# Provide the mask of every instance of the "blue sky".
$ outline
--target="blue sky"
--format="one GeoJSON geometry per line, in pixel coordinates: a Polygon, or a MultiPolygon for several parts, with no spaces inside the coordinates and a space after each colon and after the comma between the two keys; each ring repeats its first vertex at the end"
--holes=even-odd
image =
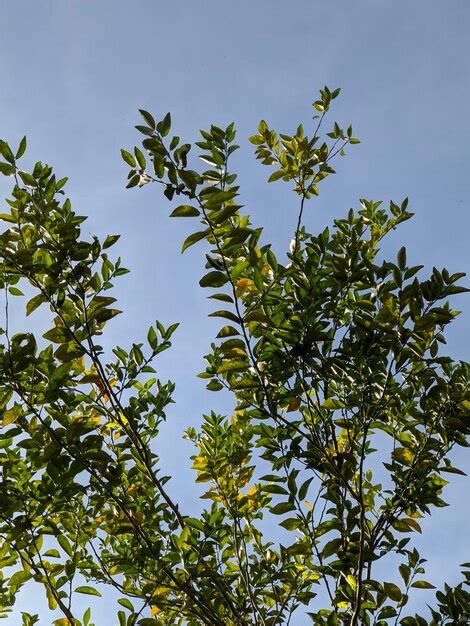
{"type": "MultiPolygon", "coordinates": [[[[351,123],[362,141],[338,166],[338,174],[323,185],[323,193],[308,207],[307,224],[313,231],[323,228],[362,197],[387,200],[408,197],[416,218],[396,232],[383,249],[386,255],[406,244],[410,262],[462,271],[469,270],[468,246],[470,181],[468,161],[470,74],[468,67],[470,4],[467,0],[438,1],[420,0],[357,0],[239,1],[230,3],[204,0],[169,3],[158,0],[85,2],[76,0],[4,1],[0,6],[0,136],[14,144],[26,133],[29,143],[27,160],[52,163],[60,175],[70,176],[68,191],[77,212],[89,215],[88,228],[93,234],[123,233],[116,250],[133,273],[121,279],[116,292],[125,314],[110,325],[109,345],[139,340],[156,317],[166,323],[181,321],[173,351],[161,361],[160,376],[177,381],[176,405],[160,443],[163,461],[175,478],[175,490],[188,496],[186,488],[189,446],[179,443],[181,431],[198,421],[200,414],[222,403],[194,378],[215,326],[206,317],[209,307],[196,283],[202,272],[202,256],[196,247],[181,257],[178,248],[191,225],[167,218],[169,207],[155,187],[124,191],[125,169],[118,151],[137,142],[138,107],[162,116],[171,110],[176,132],[189,141],[196,140],[198,128],[236,121],[241,149],[232,160],[241,184],[242,201],[279,251],[287,246],[294,228],[295,198],[282,184],[265,186],[267,171],[256,163],[247,140],[263,117],[282,132],[293,131],[298,123],[308,124],[317,90],[325,84],[343,90],[331,117],[341,123],[351,123]]],[[[465,521],[470,512],[463,479],[457,478],[449,490],[448,499],[459,506],[439,511],[424,542],[432,579],[454,581],[458,563],[468,560],[469,535],[465,521]]],[[[464,295],[456,306],[465,310],[449,333],[449,351],[457,358],[468,358],[470,308],[464,295]]],[[[109,610],[101,604],[95,614],[97,624],[109,625],[109,610]]],[[[33,610],[31,595],[22,597],[20,608],[33,610]]]]}

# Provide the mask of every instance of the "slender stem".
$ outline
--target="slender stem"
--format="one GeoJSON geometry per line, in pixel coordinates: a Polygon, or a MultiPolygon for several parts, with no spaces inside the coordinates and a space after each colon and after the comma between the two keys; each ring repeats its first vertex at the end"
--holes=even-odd
{"type": "Polygon", "coordinates": [[[369,426],[369,421],[366,420],[364,427],[359,468],[359,481],[358,490],[360,513],[360,518],[359,522],[360,530],[358,559],[356,573],[356,586],[354,610],[350,622],[350,626],[357,626],[360,615],[362,601],[363,579],[365,540],[365,526],[366,522],[365,513],[365,506],[363,489],[364,471],[365,451],[369,426]]]}
{"type": "Polygon", "coordinates": [[[294,257],[299,247],[300,241],[300,231],[301,227],[304,208],[306,198],[305,191],[302,195],[298,217],[295,233],[294,245],[292,253],[294,257]]]}

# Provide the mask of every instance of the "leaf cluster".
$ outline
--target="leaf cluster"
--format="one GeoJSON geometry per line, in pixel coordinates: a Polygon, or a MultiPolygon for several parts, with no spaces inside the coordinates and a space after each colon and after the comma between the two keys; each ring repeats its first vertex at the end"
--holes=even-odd
{"type": "MultiPolygon", "coordinates": [[[[177,324],[166,327],[157,321],[147,332],[145,341],[115,347],[109,356],[99,343],[109,321],[120,312],[111,296],[114,280],[128,271],[107,253],[119,236],[86,239],[81,232],[85,218],[76,214],[64,193],[65,179],[56,179],[51,167],[38,162],[30,173],[17,165],[27,146],[24,139],[15,154],[5,142],[0,142],[0,172],[15,179],[0,243],[0,282],[5,295],[5,319],[0,356],[1,571],[0,608],[7,617],[22,586],[33,581],[43,586],[51,609],[62,612],[55,625],[92,626],[90,609],[81,618],[74,613],[73,594],[101,595],[100,589],[111,585],[120,594],[119,626],[171,624],[235,626],[288,624],[293,614],[303,610],[315,625],[462,624],[469,619],[468,564],[463,565],[465,581],[438,592],[429,617],[403,614],[412,592],[434,588],[425,577],[425,561],[412,542],[421,520],[445,504],[446,474],[463,472],[451,463],[455,446],[467,446],[470,429],[469,365],[445,355],[445,330],[457,315],[452,297],[468,290],[461,283],[464,274],[436,268],[423,277],[423,266],[409,266],[405,247],[392,259],[383,259],[379,245],[391,232],[412,217],[407,201],[388,204],[365,199],[317,235],[307,232],[302,222],[308,199],[319,194],[321,182],[333,173],[332,161],[358,140],[336,122],[322,138],[321,125],[339,91],[323,88],[313,106],[316,111],[311,135],[300,125],[293,136],[276,132],[263,121],[250,139],[262,164],[276,168],[270,179],[294,185],[296,226],[287,252],[279,257],[240,203],[236,174],[230,171],[230,156],[237,150],[235,124],[202,130],[194,165],[190,146],[171,134],[171,114],[158,120],[142,109],[141,147],[122,151],[130,188],[156,183],[169,201],[182,199],[170,216],[196,218],[200,224],[183,242],[182,251],[199,242],[205,245],[206,267],[199,286],[209,289],[219,327],[199,375],[209,390],[230,395],[234,411],[227,416],[208,411],[198,429],[189,427],[185,436],[194,444],[193,471],[203,491],[200,515],[186,515],[161,468],[155,445],[175,383],[158,379],[153,362],[170,346],[177,324]],[[51,325],[39,338],[34,332],[12,333],[8,300],[24,297],[26,316],[41,308],[51,325]],[[386,581],[377,573],[379,561],[391,571],[386,581]]],[[[23,613],[23,626],[35,625],[38,616],[23,613]]]]}

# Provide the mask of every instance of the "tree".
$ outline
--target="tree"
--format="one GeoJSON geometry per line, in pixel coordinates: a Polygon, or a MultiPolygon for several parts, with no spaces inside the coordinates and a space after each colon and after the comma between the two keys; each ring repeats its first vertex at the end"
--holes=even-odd
{"type": "MultiPolygon", "coordinates": [[[[19,589],[31,580],[43,586],[57,625],[91,625],[91,612],[77,616],[72,600],[75,593],[98,595],[102,586],[111,586],[120,593],[119,626],[170,624],[227,626],[288,624],[294,613],[315,624],[405,624],[467,624],[470,617],[469,564],[463,564],[463,583],[436,593],[437,603],[428,616],[404,616],[409,596],[433,587],[423,577],[425,560],[413,544],[414,533],[421,532],[419,520],[444,504],[445,473],[463,473],[450,462],[453,447],[467,445],[470,428],[469,365],[441,354],[445,328],[457,316],[447,298],[468,290],[459,285],[464,274],[434,268],[429,278],[420,278],[422,266],[408,267],[404,247],[393,261],[382,259],[378,245],[392,230],[412,216],[406,201],[386,207],[369,199],[317,235],[308,234],[302,222],[307,199],[318,195],[321,181],[334,173],[333,161],[359,140],[336,123],[323,139],[319,135],[331,102],[340,94],[325,87],[315,103],[314,132],[309,136],[300,125],[293,137],[275,132],[263,120],[252,138],[258,160],[275,169],[268,179],[291,183],[299,202],[297,227],[285,257],[278,257],[238,202],[239,190],[227,164],[236,147],[234,125],[201,131],[200,158],[210,169],[188,167],[190,146],[171,136],[170,113],[157,123],[149,112],[142,111],[142,149],[121,152],[129,170],[128,188],[156,182],[169,200],[183,199],[170,215],[197,218],[201,226],[183,242],[183,251],[200,241],[208,245],[206,273],[199,281],[219,307],[212,314],[222,325],[206,356],[207,368],[200,375],[209,391],[226,393],[233,401],[233,415],[207,412],[198,431],[190,427],[185,436],[194,443],[195,480],[205,488],[200,516],[186,516],[184,502],[176,502],[153,447],[175,387],[154,377],[153,361],[170,346],[177,324],[165,328],[159,321],[149,329],[145,341],[105,353],[99,342],[107,324],[118,312],[109,293],[116,278],[128,271],[107,252],[119,237],[84,239],[80,228],[85,218],[76,214],[50,166],[37,163],[32,172],[22,171],[18,163],[27,146],[24,138],[15,153],[2,141],[0,172],[15,179],[8,212],[0,217],[7,225],[1,236],[1,280],[6,302],[1,354],[0,515],[1,610],[7,617],[19,589]],[[22,285],[27,293],[26,316],[41,308],[51,312],[51,327],[38,337],[32,332],[10,334],[8,299],[23,296],[22,285]],[[390,576],[377,578],[377,563],[386,562],[390,576]]],[[[23,612],[23,626],[36,624],[39,616],[23,612]]]]}

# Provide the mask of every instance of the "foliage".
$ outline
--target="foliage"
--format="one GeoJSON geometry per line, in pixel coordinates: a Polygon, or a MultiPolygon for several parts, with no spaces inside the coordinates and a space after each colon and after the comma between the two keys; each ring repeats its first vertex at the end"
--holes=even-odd
{"type": "MultiPolygon", "coordinates": [[[[121,154],[129,169],[128,188],[157,182],[169,200],[184,198],[170,215],[198,218],[200,225],[183,243],[183,250],[203,240],[209,247],[201,287],[210,289],[221,325],[200,375],[210,391],[227,393],[234,401],[233,415],[205,414],[200,429],[189,428],[185,436],[194,443],[194,479],[204,487],[202,514],[195,518],[184,514],[184,503],[176,502],[153,447],[175,386],[156,378],[152,363],[169,346],[177,324],[165,328],[158,322],[148,330],[146,341],[115,349],[110,357],[99,344],[107,322],[119,313],[109,292],[116,278],[128,271],[107,253],[118,237],[84,239],[80,229],[85,218],[75,214],[63,191],[66,179],[57,180],[50,166],[37,163],[32,172],[21,171],[18,162],[27,147],[23,138],[16,154],[2,141],[0,171],[14,179],[1,245],[1,282],[6,302],[0,374],[0,400],[3,422],[0,433],[1,489],[0,606],[7,617],[20,588],[32,580],[44,587],[50,608],[62,615],[53,624],[91,626],[91,611],[77,616],[71,603],[75,593],[98,595],[108,584],[120,593],[119,625],[200,624],[219,626],[288,624],[293,614],[305,613],[314,624],[405,624],[466,624],[470,618],[469,564],[463,564],[465,582],[436,593],[436,606],[426,618],[403,613],[411,593],[434,587],[423,578],[425,561],[413,544],[414,533],[421,533],[420,519],[443,505],[444,473],[463,473],[452,465],[450,453],[455,446],[466,446],[470,429],[469,365],[441,354],[445,328],[458,315],[447,299],[467,290],[459,284],[463,274],[434,269],[428,278],[420,278],[422,266],[409,267],[404,247],[393,261],[380,258],[381,240],[411,216],[407,201],[387,207],[369,199],[317,235],[307,233],[302,221],[307,199],[318,194],[321,181],[334,173],[333,161],[358,139],[337,124],[321,139],[321,125],[338,92],[324,88],[315,104],[314,133],[309,137],[300,125],[293,136],[277,133],[263,120],[251,141],[262,164],[274,167],[268,181],[282,180],[292,185],[299,202],[297,226],[286,256],[278,257],[238,202],[237,176],[228,170],[229,156],[236,150],[234,125],[201,131],[200,158],[209,169],[188,167],[191,146],[171,135],[170,113],[157,123],[149,112],[142,111],[142,147],[121,154]],[[26,315],[42,308],[52,313],[52,326],[39,338],[32,332],[10,333],[8,301],[27,290],[26,315]],[[376,574],[378,562],[385,562],[390,573],[385,581],[376,574]]],[[[23,613],[23,626],[36,624],[39,616],[23,613]]]]}

